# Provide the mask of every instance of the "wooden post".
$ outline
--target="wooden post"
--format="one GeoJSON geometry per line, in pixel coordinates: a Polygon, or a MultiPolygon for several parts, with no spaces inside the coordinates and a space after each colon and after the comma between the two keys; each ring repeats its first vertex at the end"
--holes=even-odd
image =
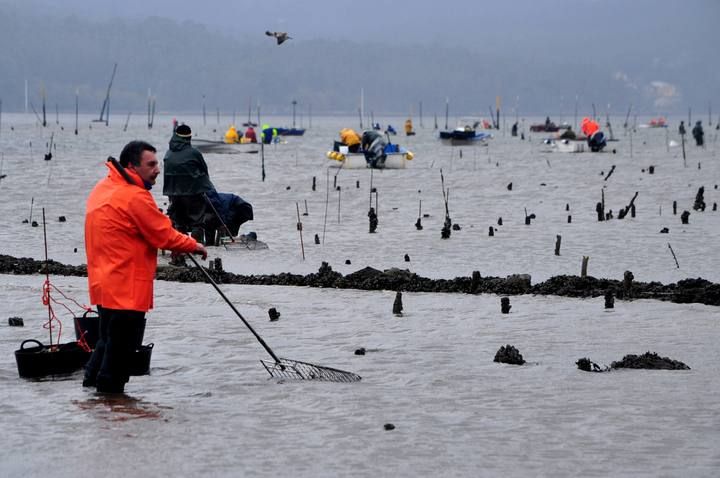
{"type": "Polygon", "coordinates": [[[301,247],[302,255],[303,260],[305,260],[304,247],[303,237],[302,232],[303,228],[302,223],[300,219],[299,206],[297,202],[296,201],[297,223],[297,229],[299,233],[301,247]]]}
{"type": "Polygon", "coordinates": [[[685,142],[685,134],[681,134],[681,138],[682,152],[683,157],[684,167],[687,167],[686,161],[685,142]]]}
{"type": "Polygon", "coordinates": [[[471,283],[470,292],[472,293],[476,293],[479,287],[480,282],[481,278],[479,271],[474,271],[472,272],[471,283]]]}
{"type": "Polygon", "coordinates": [[[337,219],[339,225],[341,221],[341,187],[339,186],[337,187],[338,197],[338,204],[337,219]]]}
{"type": "Polygon", "coordinates": [[[632,297],[632,293],[634,276],[631,271],[625,271],[623,279],[623,288],[625,297],[629,298],[632,297]]]}
{"type": "Polygon", "coordinates": [[[560,255],[561,239],[561,235],[556,235],[555,251],[555,255],[558,256],[560,255]]]}
{"type": "Polygon", "coordinates": [[[397,290],[395,299],[393,305],[393,314],[397,316],[402,316],[403,307],[402,300],[402,292],[398,291],[397,290]]]}
{"type": "Polygon", "coordinates": [[[587,270],[589,258],[589,256],[583,256],[582,260],[581,271],[581,277],[583,278],[587,277],[587,270]]]}
{"type": "Polygon", "coordinates": [[[510,305],[510,301],[508,297],[502,297],[501,300],[501,313],[506,314],[508,314],[512,306],[510,305]]]}
{"type": "Polygon", "coordinates": [[[676,264],[676,266],[679,270],[680,267],[676,256],[669,242],[668,245],[668,246],[671,252],[676,264]]]}
{"type": "Polygon", "coordinates": [[[610,309],[614,308],[614,296],[613,291],[610,290],[606,291],[604,296],[605,302],[605,307],[606,309],[610,309]]]}

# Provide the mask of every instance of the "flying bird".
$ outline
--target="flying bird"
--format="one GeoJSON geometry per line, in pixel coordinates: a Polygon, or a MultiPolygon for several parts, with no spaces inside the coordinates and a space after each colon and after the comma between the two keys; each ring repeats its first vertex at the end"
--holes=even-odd
{"type": "Polygon", "coordinates": [[[273,32],[267,31],[264,33],[268,36],[271,36],[276,38],[278,46],[284,42],[289,39],[293,39],[285,32],[273,32]]]}

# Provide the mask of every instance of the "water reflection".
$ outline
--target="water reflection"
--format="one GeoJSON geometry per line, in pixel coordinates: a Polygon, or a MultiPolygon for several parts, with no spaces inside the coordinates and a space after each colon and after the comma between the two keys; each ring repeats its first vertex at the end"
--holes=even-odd
{"type": "Polygon", "coordinates": [[[157,403],[145,401],[125,394],[98,394],[93,397],[85,400],[74,400],[71,402],[80,409],[88,412],[98,419],[102,419],[113,422],[120,422],[139,419],[158,420],[168,421],[165,415],[168,410],[172,410],[172,407],[161,405],[157,403]]]}

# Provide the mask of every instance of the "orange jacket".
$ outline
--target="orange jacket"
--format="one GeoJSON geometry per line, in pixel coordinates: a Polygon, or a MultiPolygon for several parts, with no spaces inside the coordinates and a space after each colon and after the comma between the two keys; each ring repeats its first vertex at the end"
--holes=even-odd
{"type": "Polygon", "coordinates": [[[181,252],[193,252],[197,246],[196,241],[172,228],[170,219],[159,210],[150,192],[138,185],[143,183],[139,175],[130,169],[125,169],[137,185],[129,185],[116,169],[109,164],[110,174],[97,183],[87,199],[85,225],[85,239],[88,273],[90,303],[112,309],[129,310],[146,312],[153,307],[153,282],[157,265],[157,248],[181,252]]]}
{"type": "Polygon", "coordinates": [[[597,122],[585,116],[581,122],[581,129],[583,133],[588,137],[592,136],[596,132],[599,130],[599,126],[597,122]]]}

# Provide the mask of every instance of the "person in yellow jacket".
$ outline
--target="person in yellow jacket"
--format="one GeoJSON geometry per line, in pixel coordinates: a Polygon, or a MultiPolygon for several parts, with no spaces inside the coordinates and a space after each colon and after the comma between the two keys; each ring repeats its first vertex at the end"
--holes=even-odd
{"type": "Polygon", "coordinates": [[[97,183],[87,199],[85,222],[85,242],[90,303],[97,306],[100,317],[99,339],[86,367],[83,386],[95,386],[100,393],[122,393],[129,378],[128,362],[141,343],[145,325],[145,313],[153,307],[153,282],[157,265],[157,249],[165,249],[177,253],[192,253],[207,257],[207,252],[203,245],[174,229],[169,218],[161,212],[149,191],[160,172],[155,147],[143,141],[132,141],[123,148],[119,161],[108,162],[109,174],[97,183]]]}
{"type": "Polygon", "coordinates": [[[415,135],[413,128],[412,118],[408,118],[405,122],[404,127],[404,131],[405,129],[406,136],[410,136],[415,135]]]}
{"type": "Polygon", "coordinates": [[[353,129],[349,128],[342,128],[339,133],[340,138],[340,142],[335,144],[335,148],[337,151],[337,146],[348,146],[348,151],[352,153],[356,153],[360,151],[361,140],[359,135],[353,129]]]}
{"type": "Polygon", "coordinates": [[[231,125],[224,135],[224,142],[228,144],[233,144],[238,143],[240,142],[240,138],[235,126],[231,125]]]}

